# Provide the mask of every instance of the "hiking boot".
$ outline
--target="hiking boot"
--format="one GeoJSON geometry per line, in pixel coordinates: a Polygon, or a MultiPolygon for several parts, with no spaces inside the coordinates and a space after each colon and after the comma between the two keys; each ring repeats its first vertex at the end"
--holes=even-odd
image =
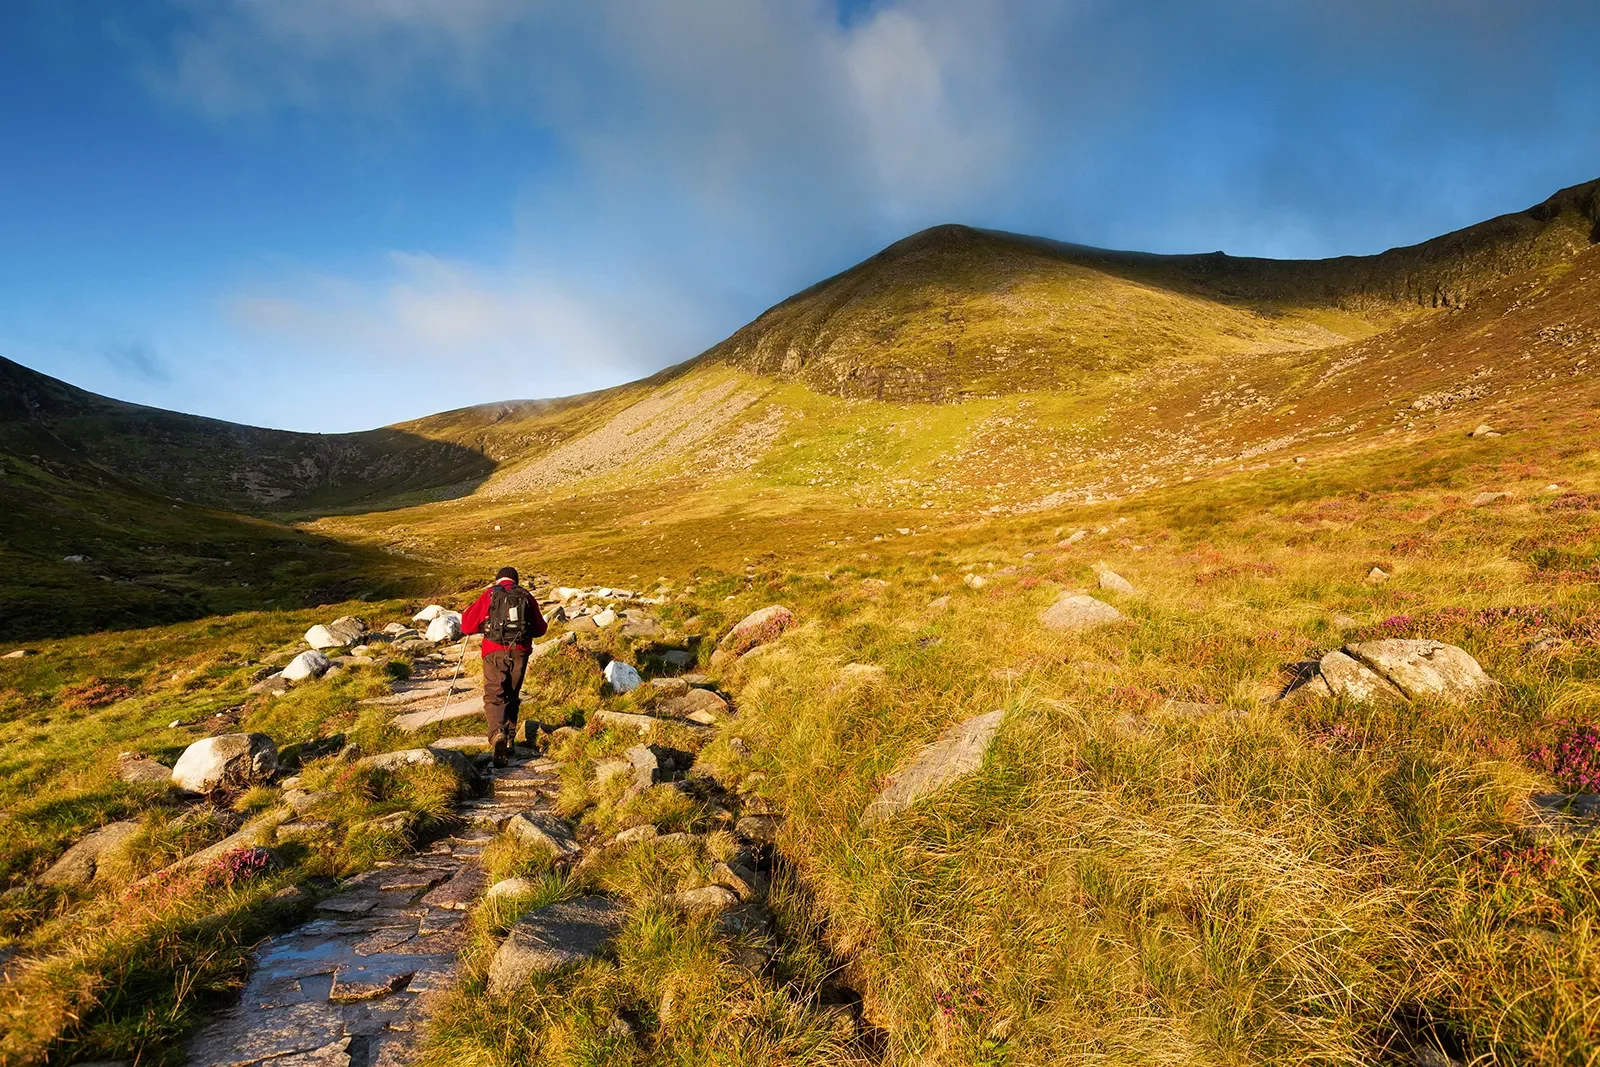
{"type": "Polygon", "coordinates": [[[494,767],[503,768],[509,766],[509,751],[510,747],[503,735],[493,738],[492,762],[494,767]]]}

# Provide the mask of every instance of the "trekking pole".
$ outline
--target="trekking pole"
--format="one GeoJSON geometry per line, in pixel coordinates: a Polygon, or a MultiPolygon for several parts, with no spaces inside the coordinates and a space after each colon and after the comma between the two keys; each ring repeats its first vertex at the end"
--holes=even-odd
{"type": "Polygon", "coordinates": [[[470,635],[462,635],[461,650],[457,660],[456,668],[454,672],[449,686],[446,691],[445,697],[440,709],[441,713],[446,709],[453,694],[454,686],[460,675],[465,656],[470,635]]]}

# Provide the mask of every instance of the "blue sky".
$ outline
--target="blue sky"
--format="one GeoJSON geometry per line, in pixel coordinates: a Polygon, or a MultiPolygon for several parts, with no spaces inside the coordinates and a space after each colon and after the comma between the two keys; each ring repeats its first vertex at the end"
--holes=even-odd
{"type": "Polygon", "coordinates": [[[1591,0],[1215,0],[584,0],[11,0],[0,7],[0,353],[102,394],[239,421],[327,432],[363,428],[476,402],[569,394],[630,380],[698,353],[781,298],[925,226],[953,220],[1114,247],[1304,257],[1379,251],[1533,204],[1558,188],[1600,176],[1600,5],[1591,0]]]}

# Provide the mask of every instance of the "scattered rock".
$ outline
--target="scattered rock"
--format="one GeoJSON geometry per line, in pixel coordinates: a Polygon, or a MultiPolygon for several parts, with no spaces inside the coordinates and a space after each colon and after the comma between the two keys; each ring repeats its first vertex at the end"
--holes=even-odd
{"type": "Polygon", "coordinates": [[[946,611],[950,605],[951,599],[947,593],[930,601],[927,606],[927,610],[934,611],[946,611]]]}
{"type": "Polygon", "coordinates": [[[644,824],[620,831],[613,839],[614,843],[626,845],[654,839],[660,834],[657,828],[654,824],[644,824]]]}
{"type": "Polygon", "coordinates": [[[731,714],[727,701],[708,689],[691,688],[682,696],[665,702],[655,710],[657,714],[665,717],[685,720],[702,725],[717,725],[727,720],[731,714]]]}
{"type": "Polygon", "coordinates": [[[1501,435],[1492,429],[1488,424],[1480,424],[1467,435],[1471,438],[1497,437],[1501,435]]]}
{"type": "Polygon", "coordinates": [[[629,664],[615,659],[607,663],[603,673],[606,682],[614,692],[621,694],[629,692],[637,688],[642,684],[642,680],[636,668],[629,664]]]}
{"type": "Polygon", "coordinates": [[[284,677],[282,673],[278,672],[267,676],[249,687],[248,692],[255,694],[263,694],[278,695],[288,691],[292,686],[290,680],[284,677]]]}
{"type": "Polygon", "coordinates": [[[568,859],[581,851],[570,825],[562,818],[550,812],[522,812],[506,822],[504,831],[526,843],[548,848],[557,859],[568,859]]]}
{"type": "Polygon", "coordinates": [[[329,820],[297,820],[279,825],[276,829],[276,837],[279,842],[285,842],[310,839],[331,834],[335,825],[329,820]]]}
{"type": "Polygon", "coordinates": [[[495,954],[489,970],[488,987],[492,995],[504,995],[525,983],[532,977],[596,958],[604,951],[623,922],[625,910],[620,903],[601,897],[584,897],[549,905],[531,912],[519,919],[495,954]]]}
{"type": "Polygon", "coordinates": [[[425,623],[430,623],[442,613],[446,611],[441,605],[435,604],[430,604],[423,608],[412,617],[412,622],[425,623]]]}
{"type": "Polygon", "coordinates": [[[443,766],[453,770],[459,778],[466,779],[472,777],[472,768],[469,759],[461,752],[449,749],[425,747],[387,752],[358,759],[355,765],[385,770],[393,770],[412,765],[443,766]]]}
{"type": "Polygon", "coordinates": [[[965,721],[949,729],[936,741],[925,747],[915,759],[890,777],[889,783],[864,811],[861,822],[865,826],[889,818],[925,797],[945,788],[958,779],[979,769],[1004,716],[1001,709],[965,721]]]}
{"type": "Polygon", "coordinates": [[[268,736],[260,733],[232,733],[202,739],[190,745],[181,755],[171,772],[171,780],[181,788],[198,793],[208,793],[222,786],[237,787],[270,780],[277,771],[278,757],[276,746],[268,736]]]}
{"type": "Polygon", "coordinates": [[[1480,507],[1511,499],[1514,494],[1504,491],[1486,491],[1477,495],[1472,501],[1471,506],[1480,507]]]}
{"type": "Polygon", "coordinates": [[[693,656],[688,651],[680,649],[670,649],[663,654],[662,659],[668,665],[681,668],[689,666],[693,663],[693,656]]]}
{"type": "Polygon", "coordinates": [[[1410,700],[1425,696],[1436,696],[1459,703],[1494,685],[1473,657],[1461,648],[1435,641],[1390,639],[1357,643],[1346,646],[1346,653],[1380,674],[1410,700]]]}
{"type": "Polygon", "coordinates": [[[525,877],[512,877],[496,882],[486,892],[485,899],[491,901],[501,899],[532,895],[541,891],[543,887],[539,881],[525,877]]]}
{"type": "Polygon", "coordinates": [[[428,641],[437,643],[458,640],[461,636],[461,614],[451,611],[444,611],[433,618],[429,623],[424,636],[428,641]]]}
{"type": "Polygon", "coordinates": [[[663,898],[664,902],[674,907],[693,913],[719,912],[739,902],[739,898],[735,892],[722,885],[711,885],[702,888],[669,894],[663,898]]]}
{"type": "Polygon", "coordinates": [[[601,628],[607,628],[616,623],[618,617],[616,612],[610,608],[606,608],[592,617],[595,626],[601,628]]]}
{"type": "Polygon", "coordinates": [[[1105,563],[1101,562],[1094,565],[1098,575],[1098,582],[1101,589],[1127,594],[1134,594],[1138,591],[1132,584],[1112,570],[1105,563]]]}
{"type": "Polygon", "coordinates": [[[159,762],[134,753],[121,753],[118,758],[118,776],[121,781],[131,784],[165,782],[171,779],[171,769],[159,762]]]}
{"type": "Polygon", "coordinates": [[[1389,580],[1390,574],[1379,567],[1375,566],[1371,568],[1366,576],[1366,583],[1374,585],[1380,584],[1389,580]]]}
{"type": "Polygon", "coordinates": [[[735,863],[719,862],[713,865],[712,874],[717,883],[730,889],[740,901],[747,902],[763,898],[770,886],[769,879],[764,875],[744,865],[735,863]]]}
{"type": "Polygon", "coordinates": [[[366,631],[365,623],[352,616],[344,616],[327,625],[314,625],[304,634],[304,640],[315,649],[323,649],[355,645],[361,641],[366,631]]]}
{"type": "Polygon", "coordinates": [[[40,884],[60,888],[80,888],[88,885],[101,875],[101,864],[115,855],[139,831],[139,823],[136,819],[110,823],[90,833],[68,849],[54,864],[39,877],[40,884]]]}
{"type": "Polygon", "coordinates": [[[1060,598],[1040,615],[1040,622],[1048,629],[1056,631],[1076,631],[1124,621],[1126,616],[1115,608],[1090,596],[1066,594],[1060,598]]]}
{"type": "Polygon", "coordinates": [[[63,557],[63,562],[81,564],[89,562],[89,557],[82,554],[71,554],[63,557]]]}
{"type": "Polygon", "coordinates": [[[641,744],[627,750],[624,754],[632,765],[634,778],[630,786],[630,793],[647,790],[658,781],[664,779],[660,756],[654,746],[641,744]]]}
{"type": "Polygon", "coordinates": [[[656,701],[668,701],[687,696],[691,690],[689,683],[681,678],[654,678],[649,682],[650,690],[650,697],[656,701]]]}
{"type": "Polygon", "coordinates": [[[281,673],[282,678],[290,682],[295,682],[320,677],[326,673],[331,666],[331,660],[320,651],[313,649],[299,654],[286,665],[281,673]]]}
{"type": "Polygon", "coordinates": [[[963,583],[968,587],[974,590],[980,590],[985,587],[987,583],[987,579],[980,575],[969,573],[963,576],[963,583]]]}
{"type": "Polygon", "coordinates": [[[757,844],[772,844],[776,841],[780,823],[776,816],[768,814],[748,815],[739,819],[735,826],[735,832],[739,837],[757,844]]]}
{"type": "Polygon", "coordinates": [[[4,659],[19,659],[35,655],[37,654],[35,650],[23,648],[19,648],[7,653],[0,657],[4,659]]]}
{"type": "Polygon", "coordinates": [[[742,655],[751,649],[775,640],[794,623],[794,616],[789,609],[780,605],[771,605],[751,613],[733,627],[718,644],[718,651],[736,656],[742,655]]]}

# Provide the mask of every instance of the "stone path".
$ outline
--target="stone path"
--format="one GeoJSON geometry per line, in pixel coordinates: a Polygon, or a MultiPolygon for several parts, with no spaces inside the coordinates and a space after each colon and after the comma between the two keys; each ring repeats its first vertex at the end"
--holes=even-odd
{"type": "Polygon", "coordinates": [[[423,1026],[438,996],[456,977],[467,909],[486,891],[487,873],[477,859],[499,827],[520,814],[547,812],[559,788],[558,763],[530,760],[495,772],[490,797],[466,802],[458,809],[466,829],[417,854],[346,880],[338,894],[319,901],[313,920],[261,944],[239,1005],[196,1034],[189,1044],[187,1062],[193,1067],[247,1067],[267,1062],[276,1067],[395,1067],[415,1061],[423,1026]]]}

